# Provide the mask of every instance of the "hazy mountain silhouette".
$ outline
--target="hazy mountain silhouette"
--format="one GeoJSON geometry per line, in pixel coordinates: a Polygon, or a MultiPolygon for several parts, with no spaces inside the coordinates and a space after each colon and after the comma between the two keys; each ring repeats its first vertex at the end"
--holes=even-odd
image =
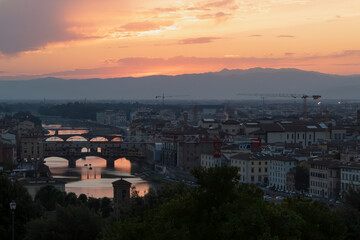
{"type": "Polygon", "coordinates": [[[164,93],[168,95],[190,95],[185,99],[237,99],[246,98],[243,96],[237,96],[238,93],[295,93],[318,94],[323,95],[324,98],[330,98],[355,99],[359,98],[360,86],[360,75],[343,76],[304,71],[296,69],[272,69],[254,68],[246,70],[231,70],[225,69],[219,72],[196,74],[188,74],[173,76],[163,76],[165,75],[142,77],[136,78],[130,77],[106,79],[81,79],[67,80],[56,78],[44,78],[22,81],[0,81],[0,99],[80,99],[84,98],[93,99],[154,99],[155,96],[164,93]]]}

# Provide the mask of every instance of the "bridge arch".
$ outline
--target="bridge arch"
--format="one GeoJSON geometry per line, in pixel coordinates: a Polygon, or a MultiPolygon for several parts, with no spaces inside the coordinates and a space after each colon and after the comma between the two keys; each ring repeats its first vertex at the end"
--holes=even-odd
{"type": "Polygon", "coordinates": [[[66,139],[67,142],[80,141],[84,142],[89,140],[83,137],[84,136],[77,135],[76,136],[72,136],[66,139]]]}
{"type": "Polygon", "coordinates": [[[97,136],[92,138],[91,137],[90,142],[104,142],[107,141],[105,142],[110,141],[106,138],[101,136],[97,136]]]}
{"type": "Polygon", "coordinates": [[[51,136],[47,138],[46,137],[45,141],[50,142],[56,142],[63,141],[65,140],[57,136],[51,136]]]}
{"type": "Polygon", "coordinates": [[[123,142],[123,139],[120,137],[115,137],[110,140],[113,142],[123,142]]]}

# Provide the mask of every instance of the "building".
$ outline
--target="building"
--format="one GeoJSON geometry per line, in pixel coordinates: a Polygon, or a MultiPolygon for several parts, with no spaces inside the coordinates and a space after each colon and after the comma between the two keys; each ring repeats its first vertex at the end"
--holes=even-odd
{"type": "Polygon", "coordinates": [[[236,135],[240,133],[240,123],[238,121],[234,120],[226,120],[221,123],[221,130],[227,134],[234,135],[236,135]]]}
{"type": "Polygon", "coordinates": [[[219,128],[219,122],[216,120],[214,119],[210,119],[210,118],[208,119],[202,119],[199,124],[201,128],[210,129],[215,129],[219,128]]]}
{"type": "Polygon", "coordinates": [[[150,164],[158,164],[163,165],[161,156],[162,158],[163,147],[163,143],[147,143],[146,146],[146,161],[150,164]]]}
{"type": "Polygon", "coordinates": [[[213,154],[214,153],[204,153],[202,154],[201,155],[201,166],[205,168],[218,167],[220,167],[222,164],[221,158],[215,158],[213,154]]]}
{"type": "Polygon", "coordinates": [[[239,173],[241,183],[264,184],[268,184],[269,170],[269,163],[272,158],[270,155],[259,154],[249,153],[239,153],[230,157],[230,165],[238,168],[239,169],[238,173],[239,173]]]}
{"type": "Polygon", "coordinates": [[[340,189],[340,167],[339,169],[340,162],[336,161],[326,160],[319,160],[315,161],[310,161],[310,178],[309,185],[310,183],[309,192],[312,196],[323,198],[332,198],[336,199],[339,197],[340,189]]]}
{"type": "MultiPolygon", "coordinates": [[[[283,122],[265,123],[247,123],[244,125],[245,129],[245,133],[250,136],[261,137],[265,142],[269,144],[274,143],[283,143],[292,144],[296,143],[300,144],[304,147],[310,146],[314,144],[318,144],[320,140],[325,140],[330,139],[329,128],[323,123],[312,123],[300,121],[281,121],[283,122]]],[[[334,129],[334,135],[342,133],[342,130],[336,130],[336,133],[334,129]]]]}
{"type": "Polygon", "coordinates": [[[14,163],[15,159],[14,158],[14,149],[15,149],[13,145],[9,144],[5,144],[0,142],[0,163],[10,163],[10,164],[14,163]]]}
{"type": "Polygon", "coordinates": [[[119,208],[121,204],[122,203],[130,199],[130,195],[131,183],[121,178],[122,179],[112,182],[113,188],[113,193],[114,197],[113,199],[115,214],[117,215],[119,212],[119,208]]]}
{"type": "Polygon", "coordinates": [[[352,165],[341,166],[341,181],[340,179],[341,185],[341,194],[343,194],[346,190],[347,192],[350,188],[354,189],[358,189],[360,186],[360,165],[358,164],[350,164],[352,165]]]}
{"type": "Polygon", "coordinates": [[[296,167],[292,168],[286,175],[286,184],[285,191],[294,192],[296,191],[295,184],[296,167]]]}
{"type": "Polygon", "coordinates": [[[294,158],[286,156],[274,156],[270,161],[269,183],[269,186],[274,188],[280,191],[284,191],[286,190],[287,180],[287,175],[291,170],[297,166],[297,160],[294,158]]]}
{"type": "Polygon", "coordinates": [[[20,141],[21,150],[20,155],[20,160],[23,161],[27,162],[34,161],[39,161],[44,159],[44,143],[39,137],[33,136],[25,136],[27,137],[22,137],[20,141]]]}
{"type": "Polygon", "coordinates": [[[183,141],[176,143],[178,144],[177,149],[178,149],[177,154],[177,167],[180,167],[182,170],[189,171],[196,167],[201,166],[201,154],[209,152],[213,152],[214,150],[213,142],[207,141],[201,141],[201,140],[198,142],[189,142],[183,141]]]}
{"type": "Polygon", "coordinates": [[[97,112],[96,115],[96,121],[101,124],[106,125],[118,127],[127,126],[127,118],[126,113],[122,111],[106,110],[107,111],[97,112]]]}

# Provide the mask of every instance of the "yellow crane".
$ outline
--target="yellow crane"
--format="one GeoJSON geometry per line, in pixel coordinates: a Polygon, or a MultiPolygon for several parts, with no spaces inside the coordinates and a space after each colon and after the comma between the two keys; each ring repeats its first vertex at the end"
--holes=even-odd
{"type": "Polygon", "coordinates": [[[265,97],[284,98],[299,98],[303,99],[303,119],[306,120],[307,118],[307,99],[311,97],[312,98],[315,100],[321,98],[321,95],[316,95],[298,94],[270,94],[264,93],[266,94],[254,93],[240,93],[236,95],[247,96],[257,96],[262,97],[264,104],[264,99],[265,97]]]}

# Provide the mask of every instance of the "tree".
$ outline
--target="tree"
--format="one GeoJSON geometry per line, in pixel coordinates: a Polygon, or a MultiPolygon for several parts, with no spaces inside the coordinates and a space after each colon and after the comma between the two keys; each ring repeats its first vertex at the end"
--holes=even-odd
{"type": "Polygon", "coordinates": [[[34,218],[40,216],[41,212],[39,207],[35,204],[33,202],[31,198],[26,189],[22,187],[19,183],[10,181],[4,176],[0,176],[0,239],[11,239],[11,211],[9,207],[10,202],[13,200],[16,202],[15,221],[16,238],[21,239],[25,232],[25,223],[34,218]]]}
{"type": "Polygon", "coordinates": [[[297,197],[292,198],[287,198],[282,204],[283,207],[288,210],[293,211],[299,216],[303,219],[303,223],[300,229],[302,234],[301,239],[322,239],[326,240],[327,239],[343,239],[345,232],[345,228],[338,215],[334,212],[330,210],[327,206],[322,203],[308,199],[297,197]]]}
{"type": "Polygon", "coordinates": [[[81,205],[77,206],[69,206],[65,208],[57,205],[56,214],[49,214],[30,222],[26,226],[27,232],[25,240],[65,240],[69,239],[88,240],[96,239],[101,236],[102,222],[100,216],[97,215],[84,206],[81,205]]]}
{"type": "Polygon", "coordinates": [[[55,210],[56,204],[60,204],[60,205],[64,206],[65,204],[66,193],[61,191],[57,189],[53,186],[52,185],[48,185],[46,186],[41,188],[35,197],[35,201],[39,201],[44,208],[48,211],[52,211],[55,210]]]}
{"type": "Polygon", "coordinates": [[[309,185],[309,170],[301,166],[297,166],[296,168],[295,177],[295,186],[296,190],[301,191],[308,191],[309,185]]]}

